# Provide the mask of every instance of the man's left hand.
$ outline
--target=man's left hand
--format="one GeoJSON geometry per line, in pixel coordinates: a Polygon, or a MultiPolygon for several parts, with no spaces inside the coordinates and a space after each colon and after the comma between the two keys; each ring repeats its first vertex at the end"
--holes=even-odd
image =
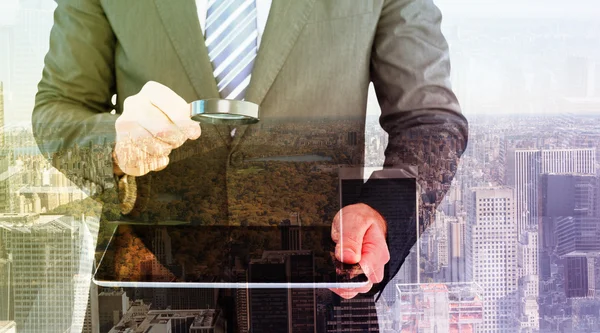
{"type": "Polygon", "coordinates": [[[331,233],[332,239],[336,244],[335,253],[336,259],[348,264],[359,264],[369,280],[367,285],[357,288],[330,288],[333,292],[346,299],[352,298],[359,294],[368,292],[374,284],[382,281],[384,274],[384,266],[391,259],[386,240],[387,225],[383,217],[375,210],[369,206],[361,203],[343,207],[334,218],[331,233]]]}

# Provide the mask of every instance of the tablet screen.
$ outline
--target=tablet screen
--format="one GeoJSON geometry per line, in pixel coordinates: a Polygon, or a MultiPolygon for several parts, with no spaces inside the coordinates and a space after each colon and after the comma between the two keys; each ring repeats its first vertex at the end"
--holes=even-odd
{"type": "Polygon", "coordinates": [[[132,282],[140,286],[144,283],[166,282],[173,283],[307,283],[359,283],[368,281],[358,265],[341,264],[334,256],[335,243],[331,239],[331,230],[329,226],[300,226],[291,221],[285,221],[278,226],[258,227],[195,226],[183,225],[164,226],[158,225],[118,224],[96,271],[95,280],[98,284],[108,283],[112,286],[125,286],[132,282]]]}

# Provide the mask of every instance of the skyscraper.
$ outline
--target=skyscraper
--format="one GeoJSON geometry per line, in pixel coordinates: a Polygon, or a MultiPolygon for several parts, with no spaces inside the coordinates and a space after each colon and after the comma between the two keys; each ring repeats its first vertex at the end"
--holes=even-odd
{"type": "Polygon", "coordinates": [[[591,257],[566,257],[564,260],[565,271],[570,274],[565,274],[565,282],[564,284],[566,297],[571,298],[576,298],[591,297],[595,296],[595,274],[594,266],[595,258],[591,257]]]}
{"type": "Polygon", "coordinates": [[[533,227],[536,228],[539,223],[538,218],[542,217],[538,209],[539,205],[538,201],[539,185],[541,174],[566,174],[595,175],[595,149],[590,148],[588,149],[524,150],[519,149],[514,151],[514,155],[509,166],[509,174],[510,174],[508,186],[514,186],[515,190],[516,215],[518,227],[518,235],[521,236],[522,232],[533,227]]]}
{"type": "MultiPolygon", "coordinates": [[[[94,283],[90,283],[90,290],[88,300],[86,307],[86,311],[82,329],[81,333],[99,333],[99,327],[98,296],[98,286],[94,283]]],[[[95,270],[95,264],[94,267],[95,270]]]]}
{"type": "Polygon", "coordinates": [[[4,133],[4,91],[3,82],[0,81],[0,213],[9,212],[10,206],[10,196],[9,175],[8,171],[9,165],[9,156],[7,147],[5,146],[4,133]]]}
{"type": "Polygon", "coordinates": [[[69,216],[26,214],[0,214],[0,238],[6,245],[7,252],[12,255],[12,292],[14,300],[14,319],[20,332],[64,332],[83,323],[85,308],[77,310],[75,294],[80,287],[78,275],[87,274],[89,282],[92,264],[88,246],[84,242],[82,223],[69,216]]]}
{"type": "Polygon", "coordinates": [[[12,256],[7,253],[3,245],[4,240],[2,239],[2,235],[0,235],[0,321],[5,321],[10,320],[14,317],[13,309],[14,307],[13,302],[13,298],[11,290],[12,280],[12,256]]]}
{"type": "Polygon", "coordinates": [[[3,81],[0,81],[0,149],[4,148],[5,144],[4,132],[5,130],[5,116],[4,95],[4,85],[3,81]]]}
{"type": "Polygon", "coordinates": [[[598,214],[598,178],[594,175],[568,174],[542,174],[540,184],[540,198],[539,257],[540,331],[547,331],[554,330],[554,324],[551,320],[559,310],[568,313],[575,311],[571,302],[561,302],[557,304],[556,299],[561,299],[573,297],[590,297],[595,283],[588,283],[594,277],[594,267],[589,275],[589,267],[585,253],[577,253],[576,248],[581,246],[576,244],[578,236],[587,233],[577,229],[582,223],[581,219],[588,219],[592,224],[598,214]],[[570,255],[561,259],[559,252],[563,255],[570,255]]]}
{"type": "Polygon", "coordinates": [[[373,296],[358,295],[351,299],[344,299],[340,297],[335,298],[328,317],[327,324],[327,333],[348,332],[374,332],[378,331],[378,317],[376,305],[373,301],[373,296]]]}
{"type": "Polygon", "coordinates": [[[466,231],[466,240],[467,278],[481,286],[483,290],[484,304],[484,311],[483,322],[478,328],[478,332],[514,332],[514,319],[512,314],[516,305],[517,277],[516,247],[517,243],[517,230],[513,190],[509,188],[494,187],[472,188],[472,196],[466,231]]]}
{"type": "Polygon", "coordinates": [[[567,256],[595,256],[600,255],[600,217],[569,216],[567,217],[560,217],[556,219],[557,247],[557,254],[562,257],[567,256]]]}
{"type": "MultiPolygon", "coordinates": [[[[575,234],[583,231],[571,229],[575,224],[580,225],[584,222],[576,222],[574,219],[589,218],[592,224],[599,211],[598,203],[600,198],[600,183],[595,175],[566,174],[562,175],[552,174],[545,174],[541,176],[540,200],[541,214],[540,225],[540,256],[544,259],[540,265],[541,274],[545,278],[550,278],[550,259],[557,256],[559,251],[563,256],[569,251],[568,246],[576,246],[573,242],[576,238],[575,234]],[[557,248],[559,236],[558,227],[559,219],[563,229],[560,234],[561,246],[557,248]]],[[[554,264],[562,265],[561,261],[554,264]]]]}
{"type": "MultiPolygon", "coordinates": [[[[240,333],[249,333],[249,319],[248,296],[249,290],[246,288],[237,288],[234,292],[234,299],[236,316],[237,324],[237,331],[240,333]]],[[[235,282],[247,282],[247,270],[242,267],[241,262],[238,257],[236,260],[236,266],[233,271],[233,274],[235,278],[235,282]]]]}
{"type": "Polygon", "coordinates": [[[448,255],[449,259],[447,280],[451,282],[465,282],[466,280],[465,234],[466,224],[463,218],[456,218],[458,219],[448,221],[448,255]]]}
{"type": "Polygon", "coordinates": [[[538,302],[539,290],[538,247],[538,229],[531,229],[523,232],[522,236],[517,243],[517,267],[518,287],[519,291],[518,296],[519,311],[516,314],[516,321],[520,332],[537,332],[539,329],[539,307],[538,302]]]}
{"type": "Polygon", "coordinates": [[[514,152],[514,165],[508,166],[514,168],[511,173],[514,177],[514,184],[506,184],[509,186],[514,186],[515,192],[515,198],[517,226],[517,235],[519,235],[525,230],[535,223],[532,221],[537,214],[537,204],[538,178],[541,173],[541,150],[518,150],[514,152]]]}
{"type": "Polygon", "coordinates": [[[129,298],[123,290],[118,291],[102,292],[98,295],[98,315],[100,332],[107,332],[117,324],[123,317],[129,308],[129,298]]]}
{"type": "MultiPolygon", "coordinates": [[[[308,288],[274,289],[258,289],[254,288],[248,290],[249,324],[251,332],[314,332],[315,328],[316,308],[316,299],[314,289],[308,288]]],[[[314,254],[308,250],[299,250],[297,251],[264,251],[261,259],[253,259],[250,263],[248,275],[251,282],[285,281],[296,282],[310,282],[314,274],[314,254]]]]}

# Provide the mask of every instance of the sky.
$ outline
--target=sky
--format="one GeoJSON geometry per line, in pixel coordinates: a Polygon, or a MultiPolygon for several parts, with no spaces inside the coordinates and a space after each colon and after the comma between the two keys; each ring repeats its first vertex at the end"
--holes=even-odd
{"type": "Polygon", "coordinates": [[[520,0],[438,0],[434,1],[446,17],[462,17],[527,18],[595,18],[600,17],[600,6],[597,0],[520,0]]]}
{"type": "MultiPolygon", "coordinates": [[[[441,10],[444,16],[443,24],[448,25],[453,25],[465,18],[491,18],[504,19],[529,18],[533,19],[546,18],[569,18],[583,21],[592,18],[600,17],[600,8],[596,0],[571,0],[567,1],[549,0],[502,0],[436,0],[435,2],[441,10]]],[[[55,0],[0,0],[0,40],[2,27],[10,26],[19,27],[19,8],[43,8],[50,18],[56,5],[55,0]]],[[[471,66],[474,73],[482,73],[476,68],[482,68],[486,69],[486,74],[482,79],[488,86],[480,85],[471,90],[481,98],[484,94],[493,94],[496,89],[486,89],[490,87],[498,86],[500,78],[505,75],[504,70],[501,66],[497,68],[491,65],[488,59],[473,59],[471,66]],[[476,92],[479,87],[482,91],[476,92]]],[[[9,111],[5,118],[7,123],[28,121],[31,115],[24,112],[15,113],[9,111]]],[[[36,74],[43,61],[44,51],[35,56],[39,64],[23,63],[22,59],[14,59],[18,66],[31,68],[35,68],[36,74]]],[[[368,110],[368,114],[378,114],[379,110],[376,99],[371,93],[368,110]]],[[[0,45],[0,74],[2,74],[2,60],[7,58],[7,50],[0,45]]],[[[44,36],[30,37],[29,38],[37,40],[39,47],[48,47],[44,36]]],[[[32,101],[27,101],[27,104],[32,104],[32,101]]],[[[32,86],[38,82],[31,82],[32,86]]]]}

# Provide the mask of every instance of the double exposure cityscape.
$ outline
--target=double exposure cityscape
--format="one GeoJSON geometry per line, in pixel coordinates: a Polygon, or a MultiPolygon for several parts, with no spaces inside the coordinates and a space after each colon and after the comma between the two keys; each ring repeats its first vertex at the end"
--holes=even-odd
{"type": "MultiPolygon", "coordinates": [[[[217,233],[167,232],[168,227],[150,229],[141,241],[109,223],[120,211],[112,188],[112,147],[102,141],[54,154],[42,153],[32,133],[31,111],[47,48],[54,1],[24,0],[0,6],[0,128],[0,333],[43,332],[126,333],[216,333],[223,316],[236,318],[230,332],[284,332],[368,332],[375,322],[381,332],[457,333],[494,332],[600,333],[600,43],[600,23],[583,14],[563,16],[550,11],[521,15],[471,12],[463,17],[458,9],[449,9],[442,27],[451,51],[453,89],[470,124],[467,149],[459,159],[451,153],[455,148],[436,135],[413,137],[410,147],[424,163],[416,182],[427,183],[434,201],[424,203],[419,192],[397,193],[399,205],[420,204],[417,212],[406,220],[417,218],[419,237],[399,271],[378,295],[344,299],[323,288],[306,289],[102,287],[92,282],[93,272],[109,270],[129,281],[152,275],[155,281],[172,282],[183,276],[218,282],[225,273],[231,281],[245,283],[274,273],[281,281],[296,281],[306,275],[329,281],[331,273],[322,259],[329,255],[328,243],[306,230],[328,224],[339,208],[337,168],[344,165],[382,166],[389,136],[379,127],[379,108],[374,93],[370,98],[365,127],[353,120],[313,122],[266,123],[247,132],[256,148],[235,175],[265,186],[237,189],[231,200],[231,215],[244,226],[277,227],[275,233],[223,237],[217,233]],[[275,142],[272,146],[283,159],[261,159],[264,145],[275,142]],[[249,245],[229,258],[222,248],[237,242],[249,245]],[[201,265],[180,254],[187,251],[203,258],[201,265]],[[307,153],[301,157],[285,156],[289,149],[307,153]],[[239,197],[263,203],[259,206],[245,205],[239,197]],[[114,233],[121,243],[110,243],[114,233]]],[[[203,189],[189,183],[177,184],[175,178],[155,184],[167,193],[151,200],[150,219],[218,224],[220,208],[203,189]],[[180,208],[184,199],[194,203],[193,208],[180,208]]],[[[193,157],[216,146],[185,146],[173,168],[185,169],[202,162],[193,157]]],[[[202,183],[219,182],[218,175],[206,171],[202,183]]],[[[210,143],[214,134],[207,130],[200,139],[210,143]]],[[[519,11],[517,2],[509,2],[515,12],[519,11]]],[[[440,3],[443,13],[450,1],[440,3]]]]}

